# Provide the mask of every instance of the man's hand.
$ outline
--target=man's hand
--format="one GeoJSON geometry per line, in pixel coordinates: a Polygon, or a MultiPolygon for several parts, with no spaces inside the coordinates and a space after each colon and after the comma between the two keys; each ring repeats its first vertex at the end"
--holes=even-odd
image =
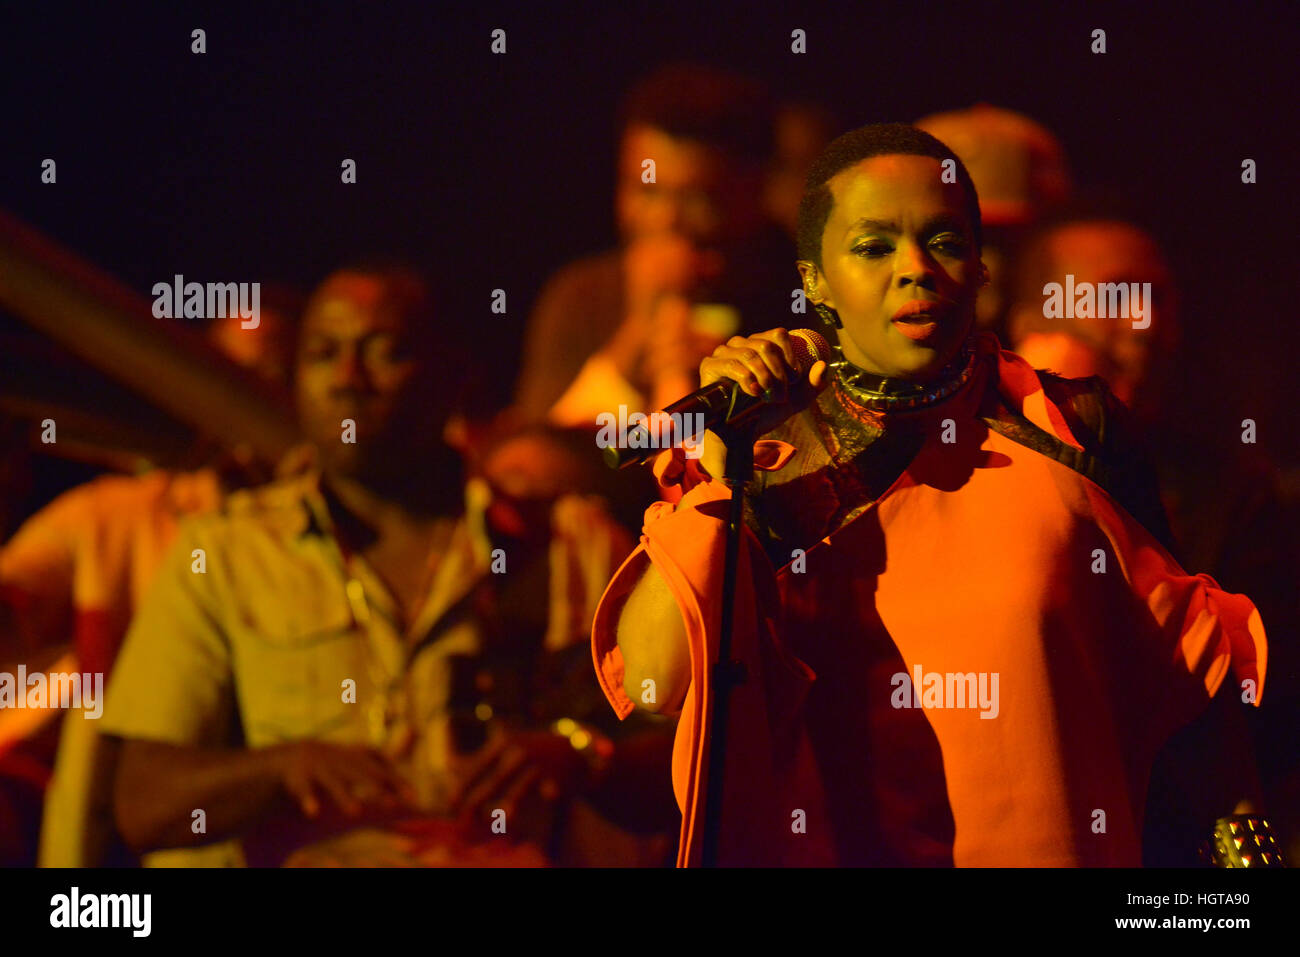
{"type": "Polygon", "coordinates": [[[707,350],[690,355],[694,337],[689,332],[689,297],[694,289],[720,271],[720,259],[716,254],[701,250],[685,238],[671,234],[659,234],[634,240],[623,253],[625,319],[603,350],[625,380],[645,390],[653,389],[658,372],[679,366],[685,357],[688,372],[707,350]]]}
{"type": "Polygon", "coordinates": [[[623,255],[626,303],[630,314],[648,317],[664,295],[687,295],[698,282],[714,277],[720,270],[720,261],[717,255],[702,250],[686,238],[669,233],[648,236],[632,241],[626,248],[623,255]]]}
{"type": "Polygon", "coordinates": [[[652,331],[643,353],[641,377],[649,386],[648,400],[652,409],[663,408],[697,388],[697,369],[702,359],[710,355],[723,341],[721,337],[697,330],[692,324],[692,303],[683,296],[664,297],[656,307],[652,331]]]}
{"type": "Polygon", "coordinates": [[[496,810],[504,811],[508,838],[529,837],[544,844],[541,837],[549,828],[556,802],[579,787],[584,777],[585,765],[581,757],[564,737],[547,731],[523,731],[498,728],[480,751],[461,760],[458,772],[460,782],[451,799],[451,811],[459,816],[466,827],[488,832],[496,810]]]}
{"type": "Polygon", "coordinates": [[[307,818],[316,819],[322,812],[321,797],[327,797],[346,816],[355,817],[368,810],[391,812],[414,806],[415,796],[412,788],[401,777],[389,758],[379,751],[364,746],[336,744],[322,741],[306,740],[278,746],[277,762],[282,784],[307,818]]]}

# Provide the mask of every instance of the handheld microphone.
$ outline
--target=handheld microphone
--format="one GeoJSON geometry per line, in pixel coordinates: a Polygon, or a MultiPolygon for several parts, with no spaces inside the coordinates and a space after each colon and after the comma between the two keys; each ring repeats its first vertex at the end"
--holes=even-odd
{"type": "MultiPolygon", "coordinates": [[[[646,421],[629,429],[619,429],[623,440],[603,445],[602,457],[610,469],[621,469],[648,461],[667,448],[701,440],[707,429],[744,427],[771,400],[748,394],[734,380],[723,378],[674,402],[661,411],[642,416],[646,421]]],[[[789,332],[798,377],[806,377],[817,361],[831,361],[831,347],[819,332],[808,329],[797,329],[789,332]]]]}

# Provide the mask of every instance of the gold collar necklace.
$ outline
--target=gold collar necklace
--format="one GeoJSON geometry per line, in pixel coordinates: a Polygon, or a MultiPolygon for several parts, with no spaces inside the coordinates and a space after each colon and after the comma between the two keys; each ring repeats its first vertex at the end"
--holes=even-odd
{"type": "Polygon", "coordinates": [[[915,410],[938,403],[960,389],[970,378],[976,366],[975,336],[971,335],[964,341],[961,351],[934,379],[923,384],[899,378],[887,378],[867,372],[844,359],[838,342],[833,348],[834,356],[831,366],[834,373],[833,382],[838,397],[850,406],[875,415],[886,413],[915,410]]]}

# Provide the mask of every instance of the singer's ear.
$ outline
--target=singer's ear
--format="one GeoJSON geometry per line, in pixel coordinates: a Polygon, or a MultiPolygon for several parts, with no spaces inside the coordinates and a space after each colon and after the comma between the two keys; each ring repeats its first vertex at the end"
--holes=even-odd
{"type": "Polygon", "coordinates": [[[818,267],[810,261],[798,260],[796,265],[803,280],[803,288],[807,300],[815,305],[820,304],[834,305],[827,301],[826,292],[820,283],[818,267]]]}
{"type": "Polygon", "coordinates": [[[824,286],[820,281],[819,270],[814,262],[800,260],[795,263],[802,277],[805,296],[808,302],[812,304],[819,317],[829,326],[834,329],[843,329],[842,323],[824,286]]]}

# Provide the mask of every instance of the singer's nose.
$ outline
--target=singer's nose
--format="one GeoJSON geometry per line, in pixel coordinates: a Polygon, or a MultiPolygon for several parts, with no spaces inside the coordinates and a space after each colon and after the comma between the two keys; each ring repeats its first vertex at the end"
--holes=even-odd
{"type": "Polygon", "coordinates": [[[922,247],[914,241],[903,240],[896,251],[895,274],[897,284],[900,288],[913,284],[918,284],[925,288],[934,288],[934,272],[932,261],[922,247]]]}

